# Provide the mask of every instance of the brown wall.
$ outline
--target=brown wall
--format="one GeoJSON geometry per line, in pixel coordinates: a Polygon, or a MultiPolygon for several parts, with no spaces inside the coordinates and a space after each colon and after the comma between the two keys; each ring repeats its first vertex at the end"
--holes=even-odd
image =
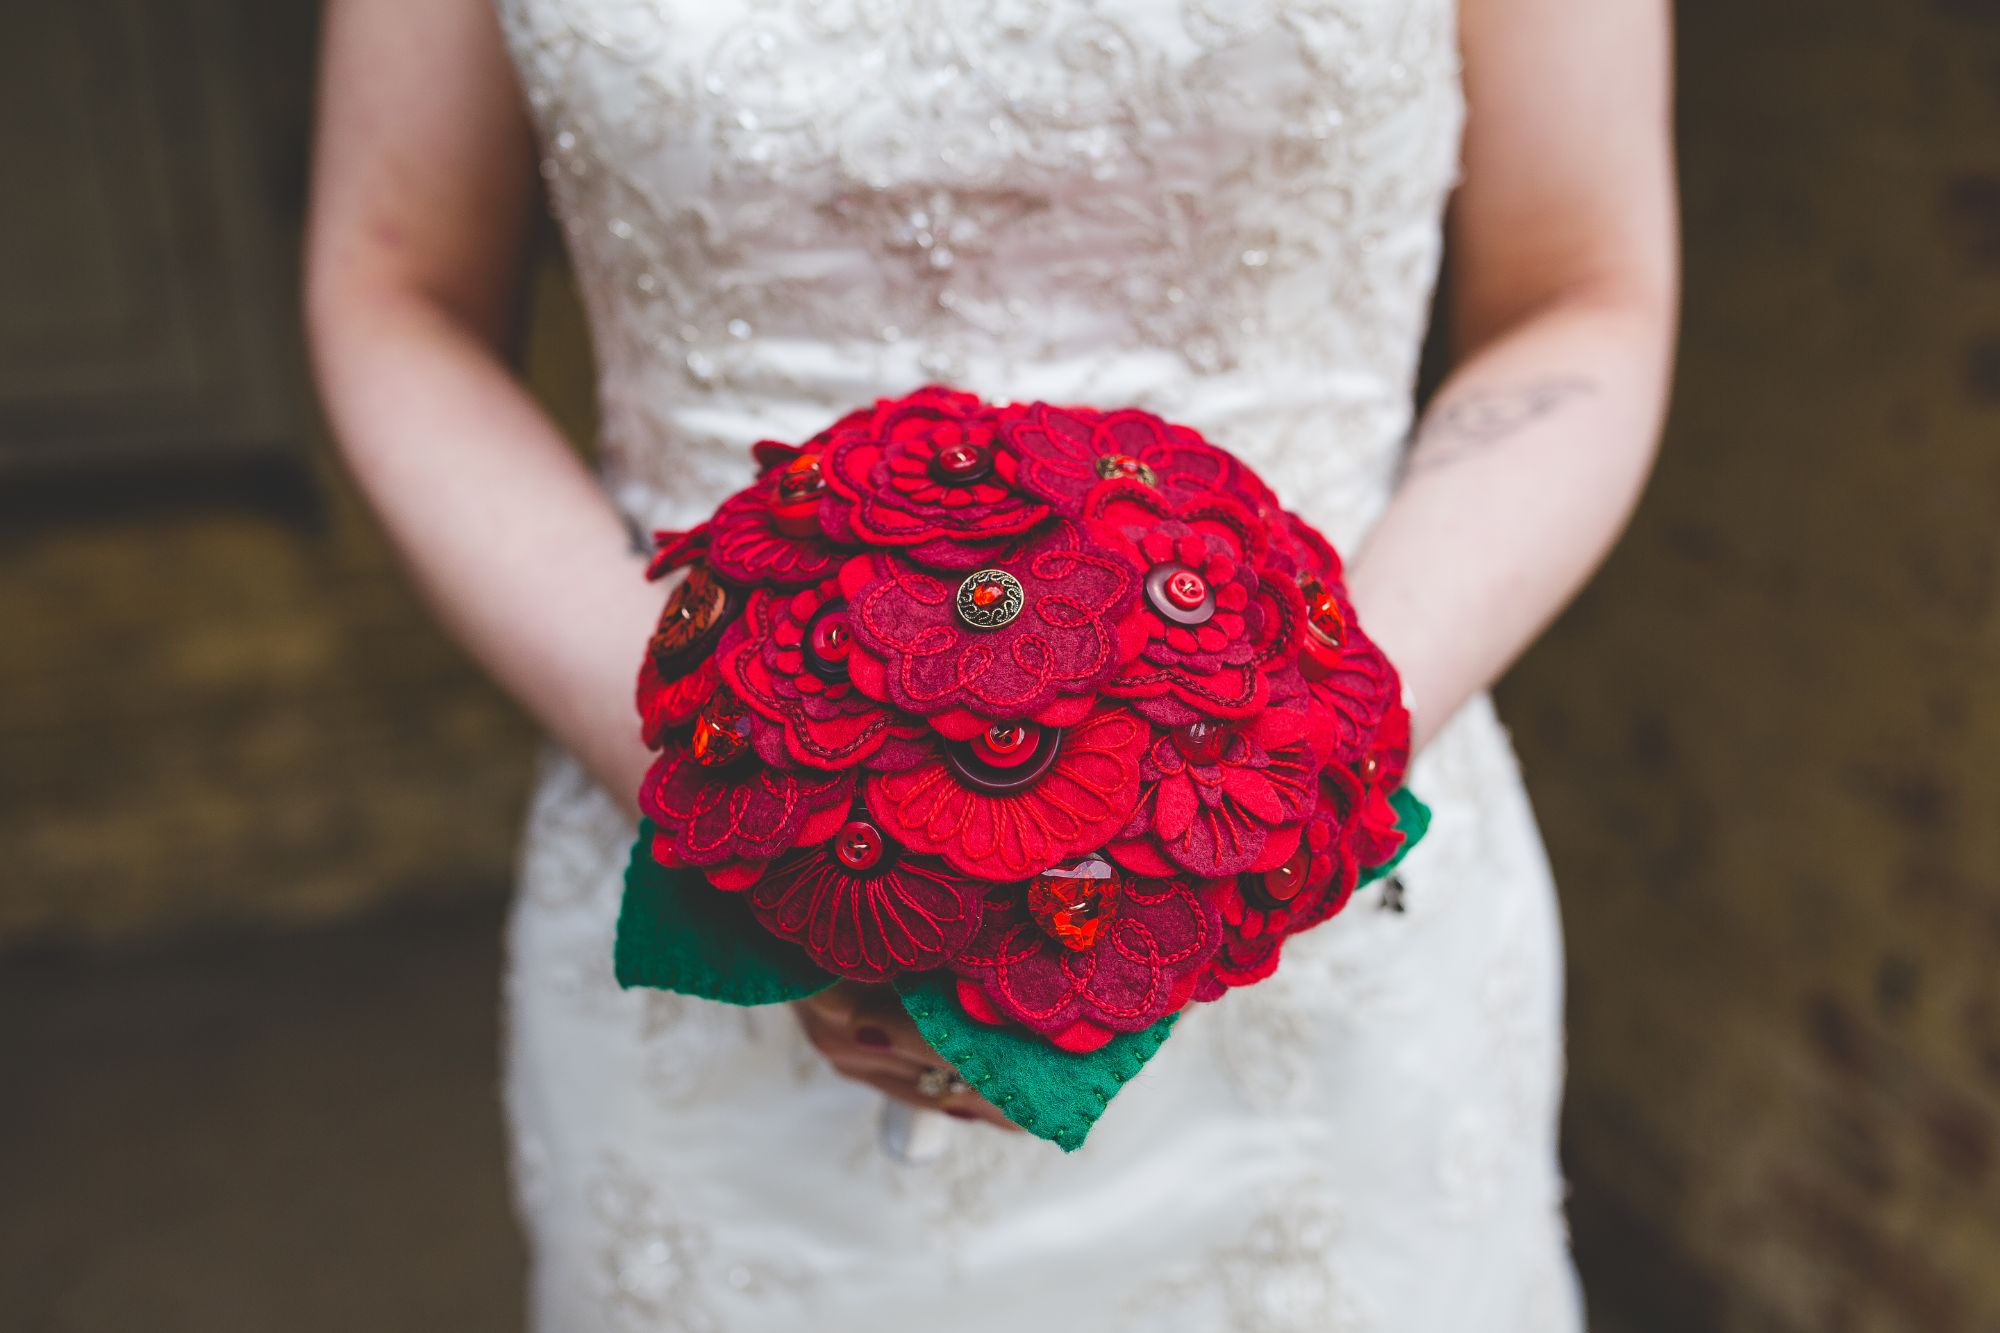
{"type": "MultiPolygon", "coordinates": [[[[1611,567],[1502,689],[1564,889],[1573,972],[1570,1137],[1579,1246],[1602,1303],[1638,1330],[1945,1332],[2000,1329],[2000,765],[2000,562],[1992,533],[2000,508],[2000,10],[1991,0],[1755,3],[1682,7],[1689,294],[1681,386],[1658,481],[1611,567]]],[[[0,941],[152,933],[220,919],[324,919],[411,897],[502,892],[532,744],[527,727],[431,630],[322,454],[281,452],[257,463],[0,489],[0,941]]],[[[575,308],[550,284],[536,328],[538,380],[579,431],[588,413],[575,308]]]]}
{"type": "Polygon", "coordinates": [[[1873,2],[1681,6],[1688,295],[1680,388],[1658,477],[1631,533],[1601,579],[1502,689],[1562,886],[1572,965],[1570,1147],[1579,1242],[1601,1287],[1618,1289],[1638,1328],[1936,1333],[2000,1326],[2000,565],[2000,5],[1873,2]]]}

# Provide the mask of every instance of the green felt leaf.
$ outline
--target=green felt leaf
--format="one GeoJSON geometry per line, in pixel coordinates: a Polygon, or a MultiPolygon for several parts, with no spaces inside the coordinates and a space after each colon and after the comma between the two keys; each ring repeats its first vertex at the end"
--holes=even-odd
{"type": "Polygon", "coordinates": [[[1071,1152],[1078,1148],[1117,1092],[1153,1056],[1179,1016],[1171,1015],[1142,1032],[1118,1035],[1098,1051],[1082,1054],[1063,1051],[1024,1029],[985,1025],[968,1017],[957,1000],[955,979],[948,973],[933,972],[900,977],[895,984],[905,1008],[928,1043],[989,1101],[1022,1128],[1071,1152]]]}
{"type": "MultiPolygon", "coordinates": [[[[990,1102],[1023,1128],[1072,1152],[1079,1147],[1120,1089],[1150,1060],[1167,1038],[1178,1016],[1173,1014],[1142,1032],[1118,1035],[1098,1051],[1080,1055],[1061,1050],[1024,1029],[983,1024],[968,1017],[956,997],[956,982],[949,974],[933,972],[899,978],[896,985],[905,1008],[929,1044],[990,1102]]],[[[1432,815],[1428,807],[1405,788],[1390,798],[1405,838],[1392,859],[1363,873],[1361,883],[1369,883],[1389,875],[1427,833],[1432,815]]]]}
{"type": "Polygon", "coordinates": [[[1387,876],[1395,870],[1428,832],[1432,817],[1432,810],[1406,787],[1400,789],[1391,796],[1390,801],[1398,816],[1398,825],[1404,834],[1404,841],[1394,855],[1383,864],[1363,871],[1359,879],[1359,885],[1367,885],[1387,876]]]}
{"type": "Polygon", "coordinates": [[[835,980],[797,947],[769,933],[754,918],[740,895],[716,889],[698,872],[669,870],[655,862],[649,849],[655,832],[649,821],[642,821],[627,869],[615,948],[615,974],[621,986],[657,988],[738,1005],[766,1005],[801,999],[828,988],[835,980]]]}

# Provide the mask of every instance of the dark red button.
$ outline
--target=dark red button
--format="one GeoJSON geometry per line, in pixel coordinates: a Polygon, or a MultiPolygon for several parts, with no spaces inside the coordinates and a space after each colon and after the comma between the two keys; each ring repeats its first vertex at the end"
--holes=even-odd
{"type": "Polygon", "coordinates": [[[851,650],[851,636],[846,615],[843,610],[823,617],[814,622],[810,643],[813,654],[827,662],[844,662],[851,650]]]}
{"type": "Polygon", "coordinates": [[[1184,569],[1168,577],[1163,591],[1169,601],[1184,610],[1197,610],[1208,596],[1208,589],[1204,580],[1193,571],[1184,569]]]}
{"type": "Polygon", "coordinates": [[[943,484],[960,486],[969,485],[985,478],[991,471],[993,460],[991,448],[980,444],[963,440],[945,444],[931,459],[930,468],[933,478],[943,484]]]}
{"type": "Polygon", "coordinates": [[[885,845],[883,835],[870,821],[856,819],[848,822],[841,828],[834,841],[835,856],[849,870],[866,871],[877,865],[883,857],[885,845]]]}

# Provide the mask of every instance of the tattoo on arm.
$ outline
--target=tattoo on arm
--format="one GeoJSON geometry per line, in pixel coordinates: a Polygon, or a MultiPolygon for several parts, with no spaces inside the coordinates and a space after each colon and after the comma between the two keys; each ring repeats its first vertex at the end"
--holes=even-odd
{"type": "Polygon", "coordinates": [[[1586,378],[1553,376],[1517,385],[1469,389],[1442,399],[1430,410],[1416,433],[1405,469],[1406,475],[1448,467],[1490,449],[1551,414],[1574,399],[1595,392],[1597,383],[1586,378]]]}

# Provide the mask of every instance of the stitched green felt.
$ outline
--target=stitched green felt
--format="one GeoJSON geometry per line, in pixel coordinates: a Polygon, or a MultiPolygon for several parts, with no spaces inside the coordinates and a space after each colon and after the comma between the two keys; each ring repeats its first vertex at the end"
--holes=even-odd
{"type": "MultiPolygon", "coordinates": [[[[1079,1054],[1062,1051],[1024,1030],[991,1026],[968,1018],[957,1000],[955,982],[949,974],[929,973],[900,977],[895,984],[906,1009],[928,1043],[988,1100],[1024,1129],[1074,1152],[1125,1083],[1143,1067],[1166,1039],[1178,1015],[1171,1015],[1142,1032],[1118,1035],[1097,1052],[1079,1054]]],[[[1405,788],[1390,798],[1405,838],[1395,857],[1361,875],[1364,885],[1389,875],[1429,829],[1431,811],[1405,788]]]]}
{"type": "Polygon", "coordinates": [[[647,986],[739,1005],[767,1005],[800,999],[828,988],[835,980],[793,945],[767,932],[756,922],[739,895],[713,888],[698,872],[667,870],[652,858],[653,825],[642,820],[627,870],[616,939],[614,969],[621,987],[647,986]]]}
{"type": "Polygon", "coordinates": [[[1081,1146],[1091,1128],[1126,1081],[1138,1072],[1164,1042],[1179,1015],[1170,1015],[1142,1032],[1117,1035],[1098,1051],[1082,1054],[1061,1051],[1026,1029],[985,1025],[969,1018],[957,1000],[955,979],[948,973],[933,972],[900,976],[895,984],[904,1006],[928,1043],[984,1096],[1020,1127],[1071,1152],[1081,1146]]]}

